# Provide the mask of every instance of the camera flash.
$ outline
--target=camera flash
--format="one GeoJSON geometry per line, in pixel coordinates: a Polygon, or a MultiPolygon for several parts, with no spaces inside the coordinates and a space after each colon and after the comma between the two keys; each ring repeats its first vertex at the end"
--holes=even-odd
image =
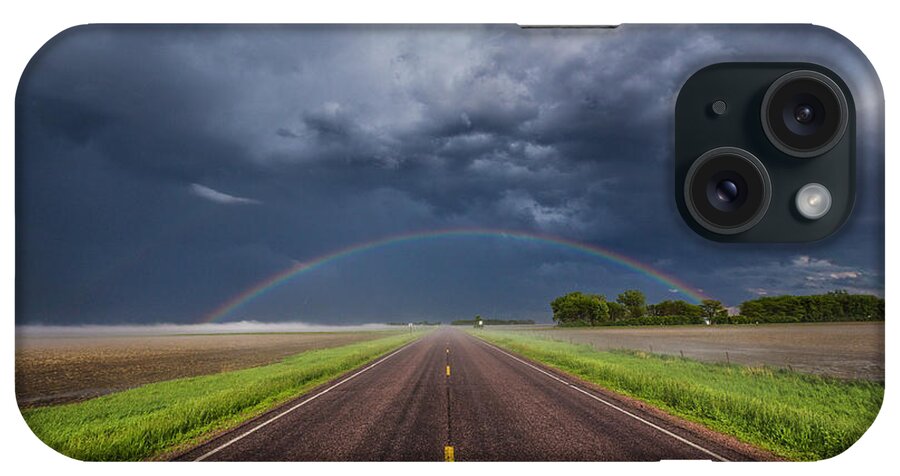
{"type": "Polygon", "coordinates": [[[800,188],[795,197],[795,205],[799,213],[804,217],[811,220],[816,220],[826,215],[831,208],[832,198],[828,189],[823,185],[816,183],[810,183],[800,188]]]}

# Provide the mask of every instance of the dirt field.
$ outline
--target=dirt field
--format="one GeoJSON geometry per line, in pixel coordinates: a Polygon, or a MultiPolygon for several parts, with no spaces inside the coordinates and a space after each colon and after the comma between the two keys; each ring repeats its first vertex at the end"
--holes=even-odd
{"type": "Polygon", "coordinates": [[[81,400],[157,381],[221,372],[267,364],[307,350],[337,346],[392,335],[397,331],[377,331],[372,332],[297,333],[291,334],[242,334],[86,337],[82,336],[50,337],[17,336],[15,365],[16,383],[16,395],[20,406],[55,404],[81,400]]]}
{"type": "Polygon", "coordinates": [[[843,378],[884,379],[884,322],[848,322],[839,323],[779,324],[727,326],[692,326],[565,329],[536,328],[530,331],[559,340],[590,344],[599,349],[632,349],[664,354],[679,355],[704,361],[787,367],[797,371],[833,376],[843,378]]]}

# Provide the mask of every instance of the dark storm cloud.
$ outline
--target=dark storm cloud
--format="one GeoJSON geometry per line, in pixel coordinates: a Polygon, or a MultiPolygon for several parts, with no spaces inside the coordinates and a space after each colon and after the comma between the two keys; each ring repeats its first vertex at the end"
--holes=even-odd
{"type": "MultiPolygon", "coordinates": [[[[674,209],[669,167],[672,111],[676,90],[691,72],[716,61],[754,59],[761,51],[759,31],[709,27],[631,27],[618,30],[521,30],[515,27],[96,27],[67,31],[37,55],[25,75],[17,97],[20,312],[16,322],[190,322],[253,283],[292,264],[350,245],[410,231],[463,227],[511,229],[553,234],[609,247],[651,263],[732,304],[761,292],[813,292],[833,285],[878,292],[883,276],[880,251],[849,246],[849,242],[880,244],[880,191],[865,191],[852,231],[810,250],[784,246],[741,251],[705,242],[688,231],[674,209]],[[771,282],[772,273],[788,273],[799,255],[830,264],[834,279],[797,271],[793,278],[771,282]]],[[[548,246],[501,250],[502,240],[439,242],[377,253],[318,271],[316,280],[303,277],[233,317],[298,318],[321,322],[357,322],[423,315],[444,319],[476,312],[546,318],[548,299],[574,287],[614,294],[627,286],[644,287],[653,300],[672,296],[631,272],[548,246]]],[[[826,34],[816,45],[792,45],[789,27],[762,50],[778,58],[804,46],[812,60],[825,58],[832,41],[826,34]]]]}

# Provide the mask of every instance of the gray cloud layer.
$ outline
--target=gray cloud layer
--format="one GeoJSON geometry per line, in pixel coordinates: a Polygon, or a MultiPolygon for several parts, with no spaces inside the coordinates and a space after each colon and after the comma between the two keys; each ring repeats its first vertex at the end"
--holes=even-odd
{"type": "MultiPolygon", "coordinates": [[[[250,285],[293,264],[354,244],[409,231],[464,227],[511,229],[551,234],[608,247],[651,264],[731,304],[760,293],[817,292],[833,286],[880,293],[883,286],[882,243],[883,191],[863,191],[856,217],[841,236],[816,245],[730,248],[703,241],[686,228],[674,208],[669,167],[671,115],[676,90],[688,75],[708,63],[760,56],[789,57],[796,48],[815,61],[834,54],[834,39],[823,33],[814,47],[790,42],[801,30],[762,31],[709,27],[625,28],[611,32],[523,30],[513,27],[95,27],[65,32],[34,58],[17,95],[19,322],[191,322],[250,285]],[[833,280],[799,272],[794,264],[800,257],[832,265],[833,280]]],[[[402,318],[451,318],[476,313],[546,319],[549,298],[576,287],[613,294],[627,286],[643,287],[654,300],[673,294],[628,270],[552,246],[507,246],[501,239],[458,239],[415,244],[354,257],[302,277],[236,313],[233,318],[349,323],[402,318]]],[[[842,73],[849,82],[869,72],[851,61],[842,73]]],[[[866,180],[879,180],[880,164],[864,169],[866,180]]]]}

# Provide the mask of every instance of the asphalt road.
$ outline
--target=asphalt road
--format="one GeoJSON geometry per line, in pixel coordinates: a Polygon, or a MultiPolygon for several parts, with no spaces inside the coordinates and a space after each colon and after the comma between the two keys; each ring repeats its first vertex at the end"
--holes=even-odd
{"type": "Polygon", "coordinates": [[[732,439],[669,416],[640,403],[572,379],[511,354],[456,329],[442,328],[380,359],[175,457],[179,460],[278,461],[288,460],[309,461],[499,461],[618,461],[674,459],[748,460],[766,458],[766,454],[732,439]]]}

